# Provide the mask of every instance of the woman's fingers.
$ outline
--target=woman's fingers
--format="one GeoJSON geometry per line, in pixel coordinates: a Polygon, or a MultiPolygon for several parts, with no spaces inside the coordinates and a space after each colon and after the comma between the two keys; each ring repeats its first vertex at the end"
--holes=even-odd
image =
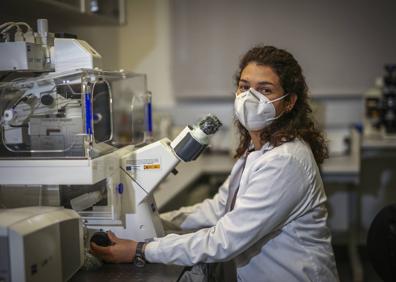
{"type": "Polygon", "coordinates": [[[92,242],[90,246],[91,246],[91,253],[92,253],[96,256],[107,262],[115,262],[111,249],[111,247],[103,247],[96,244],[92,242]]]}
{"type": "Polygon", "coordinates": [[[91,245],[91,250],[92,250],[94,254],[109,255],[111,253],[110,248],[111,247],[103,247],[98,245],[93,242],[91,242],[90,247],[91,245]]]}
{"type": "Polygon", "coordinates": [[[107,234],[109,239],[113,244],[107,247],[100,246],[92,242],[91,245],[91,252],[95,255],[108,262],[118,263],[119,262],[131,262],[135,255],[136,246],[136,242],[132,240],[127,240],[118,238],[115,234],[110,231],[107,234]]]}
{"type": "Polygon", "coordinates": [[[113,244],[117,243],[120,239],[117,237],[116,236],[113,232],[109,230],[107,233],[108,236],[110,240],[113,244]]]}

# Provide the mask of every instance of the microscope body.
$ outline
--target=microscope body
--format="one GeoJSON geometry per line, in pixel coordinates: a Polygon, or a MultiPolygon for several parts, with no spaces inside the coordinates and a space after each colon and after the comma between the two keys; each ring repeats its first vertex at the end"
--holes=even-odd
{"type": "Polygon", "coordinates": [[[163,179],[168,176],[180,161],[171,149],[169,139],[165,138],[137,149],[130,145],[115,152],[119,156],[120,162],[120,181],[123,187],[118,191],[121,196],[120,207],[121,216],[119,225],[112,224],[108,225],[99,224],[95,226],[95,222],[88,222],[89,228],[97,230],[112,230],[118,237],[142,241],[155,237],[163,236],[164,232],[153,195],[153,193],[163,179]]]}
{"type": "Polygon", "coordinates": [[[153,196],[153,192],[159,185],[171,172],[175,172],[176,167],[180,161],[188,162],[196,159],[208,145],[209,140],[209,136],[215,133],[221,125],[220,121],[213,115],[209,115],[200,121],[199,126],[187,126],[172,142],[167,137],[160,140],[140,148],[135,148],[131,146],[121,149],[116,152],[120,159],[120,179],[123,184],[121,206],[121,217],[122,225],[116,226],[96,226],[90,225],[90,228],[96,229],[111,230],[117,235],[122,238],[132,239],[138,241],[144,241],[156,237],[160,237],[164,235],[164,231],[153,196]]]}

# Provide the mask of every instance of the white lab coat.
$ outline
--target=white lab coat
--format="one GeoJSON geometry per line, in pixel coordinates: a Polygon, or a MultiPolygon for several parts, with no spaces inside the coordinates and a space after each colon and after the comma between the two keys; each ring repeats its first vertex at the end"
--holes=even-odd
{"type": "Polygon", "coordinates": [[[161,238],[156,238],[146,246],[145,253],[146,259],[151,262],[184,265],[192,265],[202,262],[207,263],[225,261],[234,259],[237,269],[238,281],[339,281],[331,243],[331,235],[326,223],[327,218],[326,197],[319,171],[309,146],[301,140],[295,140],[274,148],[266,143],[260,150],[251,152],[247,157],[240,158],[235,164],[230,175],[214,197],[196,205],[165,214],[164,218],[178,225],[183,229],[202,228],[195,232],[182,235],[171,234],[161,238]],[[231,202],[239,185],[239,189],[234,208],[230,211],[231,202]]]}

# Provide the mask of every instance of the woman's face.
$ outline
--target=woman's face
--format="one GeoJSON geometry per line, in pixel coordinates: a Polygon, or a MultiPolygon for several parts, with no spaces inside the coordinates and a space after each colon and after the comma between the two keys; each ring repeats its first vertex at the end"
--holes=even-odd
{"type": "MultiPolygon", "coordinates": [[[[273,100],[282,96],[286,94],[280,84],[280,80],[278,76],[272,69],[273,68],[263,65],[259,65],[254,62],[250,62],[242,71],[241,76],[238,84],[237,95],[246,91],[252,88],[264,95],[270,100],[273,100]]],[[[277,101],[273,102],[276,112],[276,116],[281,115],[284,111],[288,111],[290,106],[288,102],[285,101],[285,98],[277,101]]]]}

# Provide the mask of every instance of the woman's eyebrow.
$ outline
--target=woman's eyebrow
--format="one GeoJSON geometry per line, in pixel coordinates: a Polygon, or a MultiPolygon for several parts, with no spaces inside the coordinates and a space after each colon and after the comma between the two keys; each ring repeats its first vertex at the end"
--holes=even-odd
{"type": "MultiPolygon", "coordinates": [[[[262,86],[268,85],[275,86],[275,84],[269,81],[260,81],[256,84],[262,86]]],[[[250,86],[250,82],[249,81],[244,79],[240,79],[239,82],[240,83],[249,84],[250,86]]]]}
{"type": "MultiPolygon", "coordinates": [[[[261,85],[270,85],[275,86],[275,84],[269,81],[260,81],[256,84],[261,85]]],[[[250,82],[249,81],[244,79],[240,79],[239,82],[246,83],[246,84],[250,84],[250,82]]]]}
{"type": "Polygon", "coordinates": [[[275,84],[271,82],[267,81],[261,81],[256,84],[263,85],[270,85],[275,86],[275,84]]]}

